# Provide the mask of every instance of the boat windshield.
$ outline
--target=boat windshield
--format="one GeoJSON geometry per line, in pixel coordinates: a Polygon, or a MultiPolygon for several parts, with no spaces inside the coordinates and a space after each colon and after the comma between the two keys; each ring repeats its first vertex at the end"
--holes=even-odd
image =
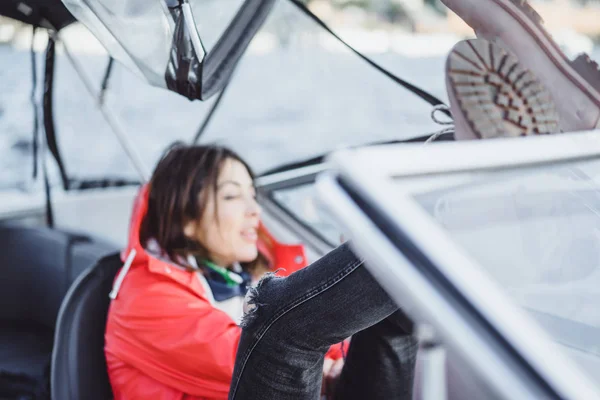
{"type": "Polygon", "coordinates": [[[416,196],[417,201],[470,256],[521,306],[530,312],[534,319],[560,344],[579,361],[600,360],[600,233],[600,160],[569,162],[525,169],[454,174],[442,178],[444,189],[422,190],[416,196]]]}

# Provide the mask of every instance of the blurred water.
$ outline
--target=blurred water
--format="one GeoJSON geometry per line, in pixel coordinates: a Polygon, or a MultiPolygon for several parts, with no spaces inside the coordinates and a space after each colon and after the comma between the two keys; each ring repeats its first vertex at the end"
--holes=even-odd
{"type": "MultiPolygon", "coordinates": [[[[418,136],[438,130],[439,126],[430,121],[430,106],[348,52],[328,52],[322,49],[292,47],[265,54],[247,54],[240,64],[222,104],[201,141],[226,144],[238,151],[258,171],[316,155],[346,145],[418,136]]],[[[61,54],[57,55],[54,103],[55,124],[61,150],[69,175],[81,178],[110,176],[137,177],[134,169],[66,58],[61,54]]],[[[193,102],[170,92],[149,86],[117,64],[111,79],[107,102],[116,112],[150,169],[167,145],[176,140],[191,141],[212,102],[193,102]]],[[[0,187],[30,182],[32,169],[31,148],[33,110],[30,99],[31,83],[31,65],[29,52],[0,45],[0,155],[0,187]]],[[[446,101],[443,70],[445,57],[410,58],[394,53],[385,53],[372,56],[397,74],[446,101]]],[[[107,61],[107,57],[78,54],[78,58],[99,88],[107,61]]],[[[38,54],[40,90],[43,54],[38,54]]],[[[54,183],[58,183],[55,166],[49,161],[54,183]]],[[[598,60],[600,52],[596,51],[594,55],[598,60]]]]}
{"type": "MultiPolygon", "coordinates": [[[[350,54],[306,49],[300,50],[282,49],[268,54],[247,54],[241,63],[219,109],[202,141],[225,143],[238,151],[259,171],[288,162],[312,156],[343,145],[414,136],[439,129],[430,121],[430,106],[350,54]]],[[[136,176],[132,166],[66,58],[57,55],[54,102],[55,126],[69,175],[81,177],[112,175],[136,176]]],[[[147,164],[151,167],[167,145],[176,140],[191,140],[212,102],[192,102],[175,94],[148,86],[118,64],[113,70],[107,102],[116,111],[147,164]]],[[[31,83],[30,53],[5,46],[0,49],[0,112],[0,186],[12,185],[19,181],[30,180],[31,169],[32,107],[30,99],[31,83]]],[[[396,54],[383,54],[375,57],[401,76],[445,99],[442,58],[418,59],[402,57],[396,54]]],[[[107,61],[104,56],[78,55],[78,59],[99,86],[107,61]]],[[[37,61],[40,68],[44,57],[40,54],[37,61]]]]}

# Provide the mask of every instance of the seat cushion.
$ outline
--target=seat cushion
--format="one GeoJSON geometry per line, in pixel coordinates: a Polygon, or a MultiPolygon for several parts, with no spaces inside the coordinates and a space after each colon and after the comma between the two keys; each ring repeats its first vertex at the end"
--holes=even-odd
{"type": "Polygon", "coordinates": [[[42,399],[49,398],[49,379],[55,327],[58,312],[67,290],[75,279],[104,255],[115,252],[116,246],[103,242],[93,240],[81,234],[65,232],[43,227],[31,227],[15,225],[0,224],[0,272],[2,276],[0,283],[0,400],[9,399],[42,399]]]}
{"type": "Polygon", "coordinates": [[[37,393],[36,399],[41,398],[49,398],[49,372],[53,341],[53,333],[42,325],[34,324],[15,323],[14,321],[0,321],[0,398],[27,398],[26,393],[37,393]],[[16,397],[17,392],[23,397],[16,397]],[[7,397],[11,394],[15,397],[7,397]]]}

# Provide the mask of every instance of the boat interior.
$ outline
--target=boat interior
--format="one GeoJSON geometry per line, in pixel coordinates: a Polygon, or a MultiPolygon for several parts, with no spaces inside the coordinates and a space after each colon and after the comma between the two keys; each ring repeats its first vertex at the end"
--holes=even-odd
{"type": "MultiPolygon", "coordinates": [[[[135,151],[103,105],[99,101],[99,107],[115,131],[125,151],[138,168],[139,180],[107,179],[92,181],[77,181],[62,173],[63,187],[50,187],[45,171],[38,176],[38,190],[9,189],[0,191],[0,263],[3,275],[0,281],[0,387],[8,393],[0,393],[0,397],[28,393],[28,399],[91,400],[112,398],[103,354],[104,328],[113,280],[122,263],[120,251],[125,246],[132,203],[140,184],[148,175],[136,161],[135,151]]],[[[280,192],[312,185],[317,172],[326,168],[322,156],[302,162],[283,166],[263,174],[259,181],[260,198],[264,205],[264,223],[277,238],[283,241],[306,243],[308,259],[316,259],[337,244],[336,239],[325,238],[318,226],[307,222],[276,196],[280,192]]],[[[11,1],[0,4],[0,14],[56,33],[75,20],[59,0],[11,1]]],[[[44,98],[39,129],[44,132],[38,151],[44,150],[60,168],[62,162],[56,143],[52,110],[52,65],[46,62],[44,98]]],[[[55,49],[49,44],[46,59],[52,59],[55,49]]],[[[451,133],[446,133],[435,140],[453,140],[451,133]]],[[[426,141],[429,136],[409,140],[426,141]]],[[[428,101],[438,101],[429,95],[428,101]]]]}

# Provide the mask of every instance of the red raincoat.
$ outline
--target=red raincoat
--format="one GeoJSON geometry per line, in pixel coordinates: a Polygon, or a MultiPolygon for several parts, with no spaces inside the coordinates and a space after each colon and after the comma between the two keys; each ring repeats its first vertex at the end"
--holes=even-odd
{"type": "MultiPolygon", "coordinates": [[[[109,309],[105,338],[105,350],[110,380],[116,400],[135,400],[139,399],[174,400],[227,399],[241,330],[231,317],[211,304],[204,287],[194,273],[186,271],[151,255],[139,244],[139,230],[141,222],[147,211],[148,189],[144,185],[135,201],[130,228],[128,248],[122,253],[124,262],[134,249],[135,256],[109,309]]],[[[275,268],[283,268],[286,275],[304,267],[307,263],[302,245],[284,245],[277,242],[264,228],[259,234],[259,248],[272,262],[275,268]]],[[[341,356],[340,346],[333,346],[327,356],[335,359],[341,356]]]]}

